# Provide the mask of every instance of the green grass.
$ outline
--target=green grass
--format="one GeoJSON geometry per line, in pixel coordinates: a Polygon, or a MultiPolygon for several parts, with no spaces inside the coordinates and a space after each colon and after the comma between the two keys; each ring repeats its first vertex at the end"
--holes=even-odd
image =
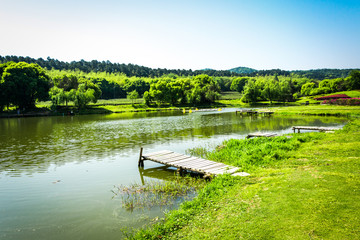
{"type": "MultiPolygon", "coordinates": [[[[77,114],[90,114],[113,113],[131,112],[150,111],[163,111],[196,108],[213,108],[218,107],[222,108],[227,107],[251,107],[250,105],[241,101],[241,94],[237,92],[223,92],[220,99],[214,103],[205,105],[187,106],[170,106],[169,104],[161,106],[154,105],[150,107],[145,105],[142,98],[137,99],[133,102],[129,99],[111,99],[107,100],[103,99],[99,99],[97,103],[92,103],[86,108],[80,111],[77,110],[72,102],[68,103],[68,107],[62,106],[60,110],[56,114],[62,114],[72,110],[77,114]]],[[[281,107],[277,108],[276,112],[280,114],[298,114],[299,112],[303,114],[326,115],[343,115],[348,116],[360,113],[359,107],[355,106],[331,106],[315,104],[320,102],[313,99],[315,96],[313,97],[305,97],[295,102],[288,103],[285,105],[301,105],[299,106],[289,107],[285,108],[281,107]],[[302,105],[307,101],[309,101],[311,105],[307,106],[302,105]]],[[[44,102],[39,102],[36,104],[37,108],[41,108],[47,111],[50,109],[51,103],[49,100],[44,102]]],[[[335,94],[344,93],[352,97],[360,97],[360,91],[348,91],[335,94]]],[[[271,106],[267,100],[262,102],[258,102],[252,107],[267,106],[271,106]]],[[[3,115],[16,113],[15,108],[12,108],[8,111],[4,111],[3,115]]],[[[283,105],[283,103],[277,102],[273,102],[272,106],[283,105]]]]}
{"type": "Polygon", "coordinates": [[[339,94],[345,94],[350,97],[354,98],[355,97],[360,97],[360,90],[355,90],[351,91],[346,91],[331,93],[327,94],[323,94],[312,96],[302,97],[298,100],[295,102],[299,104],[303,104],[307,102],[308,102],[311,104],[317,104],[323,102],[323,100],[316,100],[314,99],[320,97],[325,96],[339,94]]]}
{"type": "Polygon", "coordinates": [[[220,99],[224,100],[228,100],[241,99],[242,95],[241,93],[234,91],[230,91],[226,92],[222,92],[221,95],[220,99]]]}
{"type": "Polygon", "coordinates": [[[316,97],[323,96],[331,95],[340,94],[345,94],[349,96],[350,97],[360,97],[360,90],[354,90],[352,91],[345,91],[333,93],[328,94],[324,94],[316,96],[316,97]]]}
{"type": "Polygon", "coordinates": [[[272,108],[273,112],[274,110],[276,114],[290,115],[294,114],[313,115],[320,115],[347,116],[359,116],[360,114],[360,107],[358,106],[350,106],[328,105],[308,105],[306,106],[298,106],[280,107],[272,108]]]}
{"type": "Polygon", "coordinates": [[[208,157],[213,159],[222,158],[226,162],[243,167],[241,159],[246,158],[241,151],[245,151],[254,158],[255,167],[245,167],[252,175],[244,178],[239,177],[223,176],[217,177],[200,192],[197,198],[192,201],[184,203],[179,209],[166,215],[166,220],[140,231],[132,237],[139,239],[360,239],[360,120],[352,120],[344,129],[335,133],[311,133],[293,134],[293,138],[287,140],[283,137],[271,138],[256,141],[246,140],[232,140],[225,142],[223,147],[208,153],[208,157]],[[282,157],[256,157],[261,148],[269,148],[269,155],[277,153],[282,157]]]}

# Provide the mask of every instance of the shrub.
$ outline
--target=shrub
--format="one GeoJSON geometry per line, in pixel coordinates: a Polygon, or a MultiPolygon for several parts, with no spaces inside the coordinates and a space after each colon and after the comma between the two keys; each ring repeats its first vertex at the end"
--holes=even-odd
{"type": "Polygon", "coordinates": [[[340,99],[334,99],[326,100],[322,103],[324,104],[341,105],[359,106],[360,106],[360,98],[342,98],[340,99]]]}

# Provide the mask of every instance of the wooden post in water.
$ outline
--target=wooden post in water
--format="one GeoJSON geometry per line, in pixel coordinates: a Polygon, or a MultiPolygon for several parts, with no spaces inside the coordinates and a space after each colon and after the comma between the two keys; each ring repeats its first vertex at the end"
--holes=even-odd
{"type": "Polygon", "coordinates": [[[141,146],[140,150],[140,153],[138,163],[138,167],[144,167],[144,164],[142,156],[143,148],[141,146]]]}
{"type": "Polygon", "coordinates": [[[177,170],[177,174],[180,174],[178,175],[183,176],[183,172],[184,172],[183,168],[179,167],[177,170]]]}

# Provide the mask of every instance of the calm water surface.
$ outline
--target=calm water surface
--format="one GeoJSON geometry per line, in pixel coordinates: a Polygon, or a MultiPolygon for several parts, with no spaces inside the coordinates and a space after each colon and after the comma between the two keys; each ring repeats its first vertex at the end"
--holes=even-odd
{"type": "MultiPolygon", "coordinates": [[[[220,112],[200,112],[185,114],[177,112],[165,113],[132,113],[122,114],[10,119],[0,119],[0,239],[122,239],[121,228],[128,227],[138,227],[148,223],[157,216],[162,216],[164,209],[157,208],[129,212],[122,208],[121,200],[111,192],[115,186],[142,182],[137,163],[140,146],[144,147],[144,153],[166,149],[182,153],[187,149],[199,146],[214,147],[229,138],[244,138],[248,133],[258,131],[282,133],[290,133],[293,125],[332,126],[342,126],[347,120],[343,118],[298,116],[286,117],[240,117],[234,113],[235,109],[227,109],[220,112]]],[[[169,179],[175,174],[170,170],[163,170],[146,174],[143,179],[169,179]]],[[[146,161],[145,169],[155,168],[162,165],[146,161]]]]}

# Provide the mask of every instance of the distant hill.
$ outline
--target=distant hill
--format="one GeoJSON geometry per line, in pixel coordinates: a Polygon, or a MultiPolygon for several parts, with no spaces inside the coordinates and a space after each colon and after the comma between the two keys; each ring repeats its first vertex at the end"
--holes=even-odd
{"type": "Polygon", "coordinates": [[[256,71],[258,70],[246,67],[236,67],[238,68],[233,68],[228,70],[228,71],[240,74],[250,74],[254,72],[258,72],[256,71]]]}

